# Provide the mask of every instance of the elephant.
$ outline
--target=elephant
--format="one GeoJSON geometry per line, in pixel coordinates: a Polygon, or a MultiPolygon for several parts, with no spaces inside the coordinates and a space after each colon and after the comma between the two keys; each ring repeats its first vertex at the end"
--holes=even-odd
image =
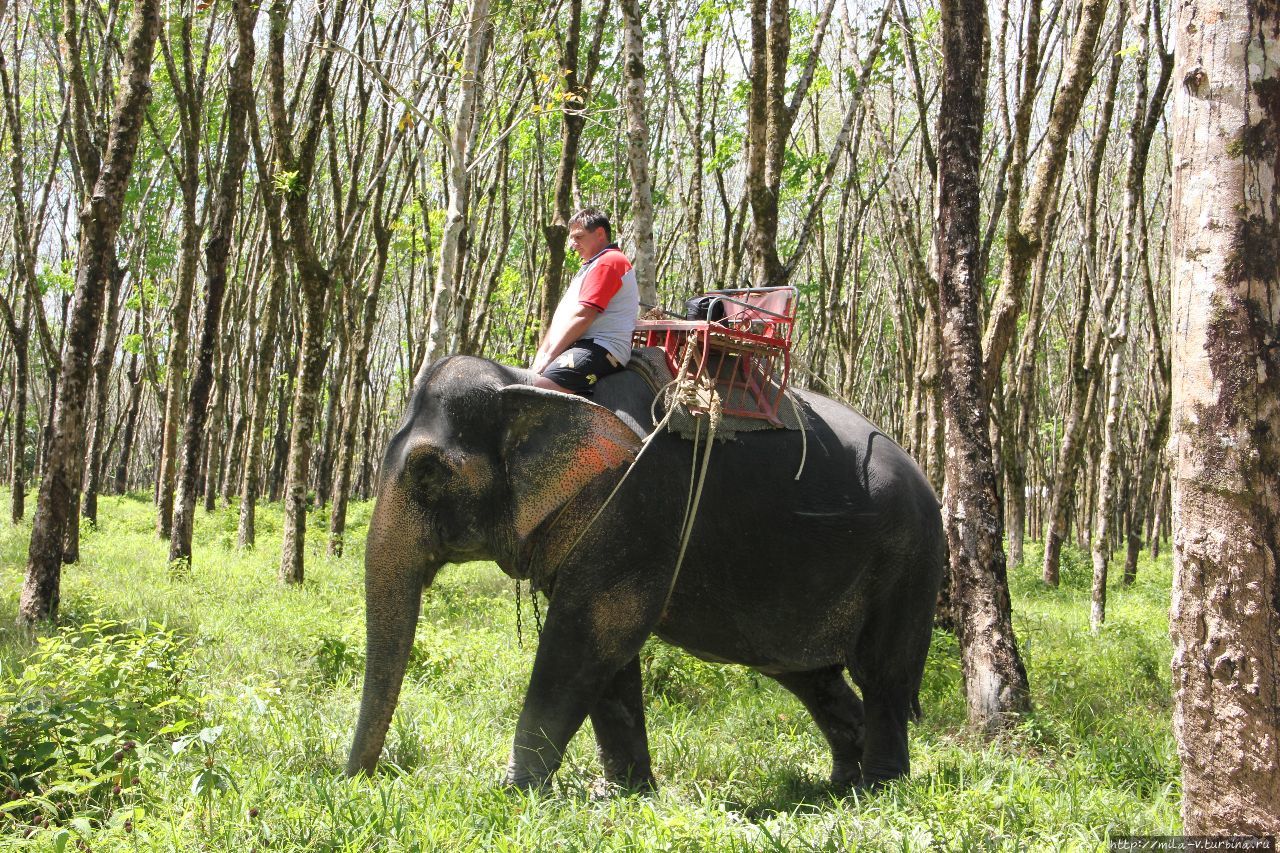
{"type": "Polygon", "coordinates": [[[362,698],[347,769],[348,776],[375,771],[410,656],[423,592],[446,563],[489,559],[515,579],[528,579],[549,601],[506,773],[506,785],[527,789],[546,785],[572,736],[590,716],[605,780],[632,791],[655,788],[645,724],[639,651],[651,633],[707,661],[741,664],[775,680],[799,699],[829,742],[833,785],[874,788],[909,773],[907,719],[921,714],[918,700],[946,552],[938,498],[918,466],[902,448],[851,408],[809,390],[794,392],[805,430],[754,430],[713,446],[692,531],[681,536],[695,458],[691,441],[663,430],[641,445],[652,429],[653,390],[630,369],[600,380],[593,400],[532,387],[533,373],[471,356],[448,356],[421,370],[401,424],[391,437],[382,462],[366,546],[367,656],[362,698]]]}

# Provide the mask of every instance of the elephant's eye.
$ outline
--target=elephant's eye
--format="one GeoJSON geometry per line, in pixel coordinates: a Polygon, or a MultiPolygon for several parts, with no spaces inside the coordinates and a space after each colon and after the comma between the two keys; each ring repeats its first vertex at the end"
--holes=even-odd
{"type": "Polygon", "coordinates": [[[448,472],[447,464],[435,453],[431,451],[414,454],[407,464],[406,469],[412,483],[421,488],[427,489],[439,487],[444,481],[448,472]]]}

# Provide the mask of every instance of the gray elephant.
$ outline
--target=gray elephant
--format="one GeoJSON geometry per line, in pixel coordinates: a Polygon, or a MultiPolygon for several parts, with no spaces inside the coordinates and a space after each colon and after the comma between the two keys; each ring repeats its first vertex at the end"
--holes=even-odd
{"type": "Polygon", "coordinates": [[[713,447],[701,501],[680,571],[676,569],[693,455],[690,442],[670,433],[657,434],[616,492],[651,426],[652,391],[640,376],[627,370],[601,381],[594,401],[530,387],[531,373],[469,356],[436,361],[417,381],[404,422],[391,438],[383,461],[366,554],[367,665],[348,773],[372,772],[380,755],[410,655],[423,591],[445,563],[491,558],[511,577],[530,579],[550,600],[507,771],[508,784],[529,788],[547,782],[571,737],[590,715],[606,779],[634,790],[653,786],[638,653],[650,633],[708,661],[740,663],[776,680],[804,704],[831,745],[833,783],[875,785],[908,773],[907,721],[919,711],[917,695],[930,642],[945,545],[937,497],[911,457],[859,414],[819,394],[797,391],[807,439],[807,463],[795,480],[802,449],[800,431],[751,431],[713,447]],[[860,700],[842,675],[846,669],[862,694],[860,700]]]}

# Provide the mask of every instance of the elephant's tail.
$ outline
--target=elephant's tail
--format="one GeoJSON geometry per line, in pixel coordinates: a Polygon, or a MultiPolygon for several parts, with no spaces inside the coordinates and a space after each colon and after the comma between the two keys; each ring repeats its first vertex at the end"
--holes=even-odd
{"type": "Polygon", "coordinates": [[[918,692],[913,694],[910,705],[910,710],[913,721],[920,722],[923,718],[922,710],[919,699],[919,695],[918,692]]]}

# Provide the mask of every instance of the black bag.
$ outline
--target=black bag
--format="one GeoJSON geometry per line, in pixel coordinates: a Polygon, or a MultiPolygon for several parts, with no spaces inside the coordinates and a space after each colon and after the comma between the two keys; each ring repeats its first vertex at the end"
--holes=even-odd
{"type": "Polygon", "coordinates": [[[687,320],[698,321],[721,322],[725,316],[725,307],[723,302],[717,302],[718,294],[705,294],[687,300],[685,304],[686,311],[685,316],[687,320]]]}

